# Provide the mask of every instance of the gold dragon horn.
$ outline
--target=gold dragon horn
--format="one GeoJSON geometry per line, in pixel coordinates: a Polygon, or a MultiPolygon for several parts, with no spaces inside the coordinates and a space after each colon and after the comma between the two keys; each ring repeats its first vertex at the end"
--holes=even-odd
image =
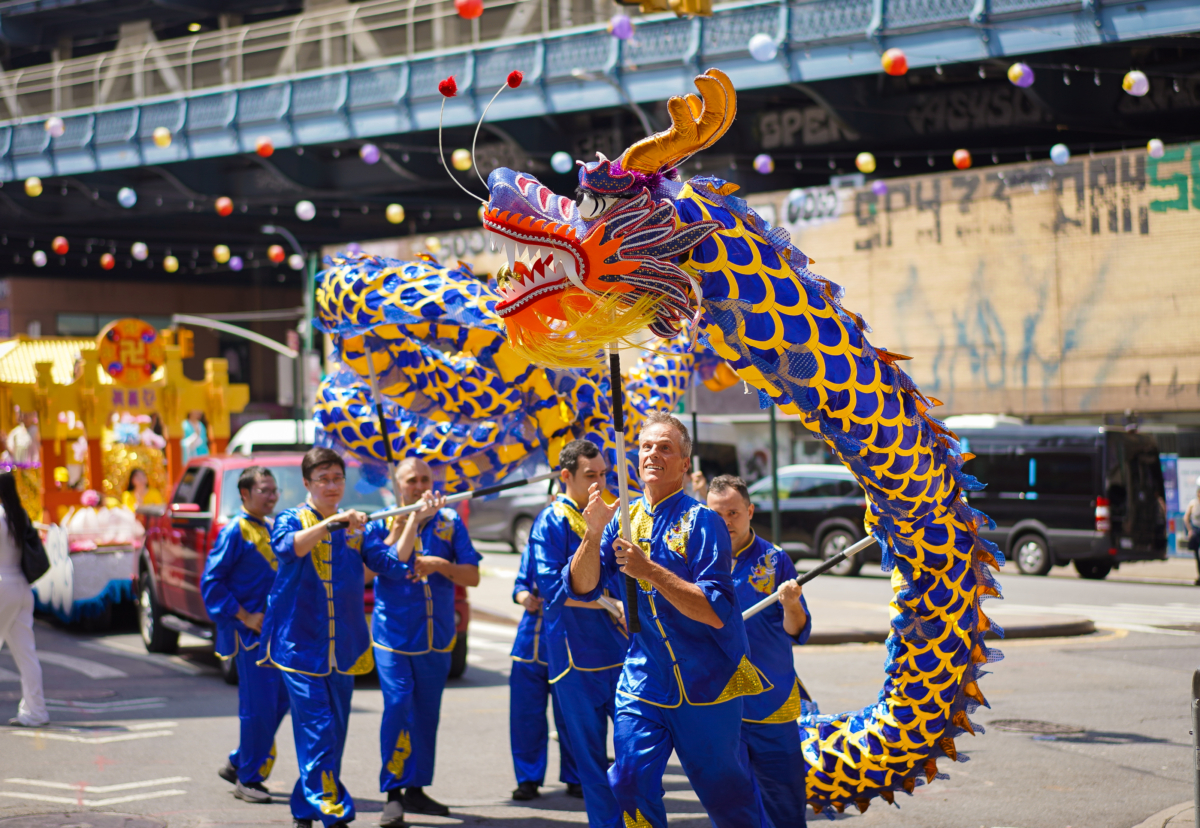
{"type": "Polygon", "coordinates": [[[732,124],[736,114],[736,93],[731,81],[721,70],[714,68],[695,78],[695,84],[700,95],[674,96],[666,104],[673,124],[669,129],[641,140],[629,147],[621,158],[621,167],[626,170],[651,174],[683,162],[693,154],[709,147],[722,137],[732,124]]]}

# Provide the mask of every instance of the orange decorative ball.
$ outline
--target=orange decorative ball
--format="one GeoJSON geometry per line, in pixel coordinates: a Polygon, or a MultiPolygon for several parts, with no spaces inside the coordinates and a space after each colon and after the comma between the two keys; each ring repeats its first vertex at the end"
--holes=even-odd
{"type": "Polygon", "coordinates": [[[115,267],[116,261],[114,256],[110,253],[103,253],[100,258],[100,266],[105,270],[111,270],[115,267]]]}
{"type": "Polygon", "coordinates": [[[271,245],[268,249],[268,256],[271,261],[276,264],[281,263],[285,260],[286,256],[283,246],[277,245],[271,245]]]}
{"type": "Polygon", "coordinates": [[[481,16],[484,10],[484,5],[482,0],[455,0],[454,4],[456,11],[461,18],[469,20],[477,18],[481,16]]]}
{"type": "Polygon", "coordinates": [[[228,197],[222,196],[216,200],[215,205],[216,212],[221,216],[225,217],[232,214],[234,207],[232,199],[228,197]]]}
{"type": "Polygon", "coordinates": [[[970,152],[965,149],[958,149],[953,153],[952,160],[955,167],[961,170],[965,170],[971,167],[973,160],[970,152]]]}
{"type": "Polygon", "coordinates": [[[256,141],[256,153],[261,157],[270,157],[274,152],[274,146],[272,140],[266,136],[260,136],[256,141]]]}
{"type": "Polygon", "coordinates": [[[59,255],[66,255],[69,251],[69,244],[66,238],[62,236],[58,236],[53,239],[51,246],[54,252],[59,255]]]}
{"type": "Polygon", "coordinates": [[[884,52],[881,58],[881,64],[883,69],[888,75],[897,76],[903,76],[908,70],[908,64],[906,55],[901,49],[895,48],[891,48],[884,52]]]}

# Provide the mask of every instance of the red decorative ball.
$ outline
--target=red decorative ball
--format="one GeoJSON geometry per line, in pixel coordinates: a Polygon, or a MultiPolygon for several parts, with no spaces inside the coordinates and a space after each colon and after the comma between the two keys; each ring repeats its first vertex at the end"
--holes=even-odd
{"type": "Polygon", "coordinates": [[[277,264],[283,262],[286,257],[285,249],[279,245],[271,245],[268,249],[268,257],[272,262],[277,264]]]}
{"type": "Polygon", "coordinates": [[[438,90],[444,97],[449,98],[457,96],[457,85],[454,76],[451,76],[438,83],[438,90]]]}
{"type": "Polygon", "coordinates": [[[274,147],[271,138],[266,136],[262,136],[256,139],[256,153],[261,157],[270,157],[274,152],[274,147]]]}
{"type": "Polygon", "coordinates": [[[66,238],[62,236],[56,236],[53,240],[51,245],[53,252],[59,255],[64,255],[68,253],[69,249],[69,244],[66,238]]]}
{"type": "Polygon", "coordinates": [[[215,203],[216,212],[221,216],[226,217],[232,214],[234,207],[232,199],[228,197],[222,196],[217,199],[215,203]]]}
{"type": "Polygon", "coordinates": [[[470,20],[475,19],[481,16],[484,10],[483,0],[455,0],[454,5],[459,16],[464,19],[470,20]]]}
{"type": "Polygon", "coordinates": [[[523,81],[523,74],[520,70],[515,70],[510,72],[507,78],[507,86],[514,89],[520,86],[523,81]]]}
{"type": "Polygon", "coordinates": [[[110,253],[103,253],[100,258],[100,266],[105,270],[111,270],[115,267],[116,261],[114,256],[110,253]]]}
{"type": "Polygon", "coordinates": [[[958,169],[965,170],[971,167],[973,160],[970,152],[965,149],[958,149],[953,154],[952,158],[954,166],[958,169]]]}
{"type": "Polygon", "coordinates": [[[898,76],[903,76],[908,70],[907,57],[901,49],[895,48],[891,48],[884,52],[881,58],[881,65],[887,75],[898,76]]]}

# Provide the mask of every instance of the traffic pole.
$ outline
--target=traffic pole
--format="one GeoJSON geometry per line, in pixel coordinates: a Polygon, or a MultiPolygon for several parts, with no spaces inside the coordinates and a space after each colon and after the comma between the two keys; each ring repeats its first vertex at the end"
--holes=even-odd
{"type": "Polygon", "coordinates": [[[1200,828],[1200,669],[1196,669],[1193,674],[1192,686],[1191,709],[1193,760],[1194,813],[1195,828],[1200,828]]]}

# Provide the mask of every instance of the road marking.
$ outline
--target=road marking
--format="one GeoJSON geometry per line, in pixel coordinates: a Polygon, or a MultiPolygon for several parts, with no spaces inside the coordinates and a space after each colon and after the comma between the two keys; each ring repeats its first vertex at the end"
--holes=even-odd
{"type": "Polygon", "coordinates": [[[149,709],[165,707],[168,699],[160,697],[150,697],[138,699],[116,700],[108,702],[91,702],[67,700],[46,699],[47,708],[93,714],[105,712],[149,709]]]}
{"type": "Polygon", "coordinates": [[[0,668],[0,682],[20,682],[20,678],[19,674],[2,668],[0,668]]]}
{"type": "Polygon", "coordinates": [[[501,643],[475,637],[471,637],[468,644],[468,650],[484,650],[498,652],[508,655],[512,652],[512,643],[501,643]]]}
{"type": "MultiPolygon", "coordinates": [[[[79,642],[81,646],[97,651],[142,661],[190,675],[198,675],[207,671],[202,668],[187,661],[178,656],[169,656],[149,653],[135,649],[130,645],[122,641],[114,641],[107,638],[100,641],[79,642]]],[[[134,646],[141,647],[140,643],[134,646]]]]}
{"type": "Polygon", "coordinates": [[[185,795],[188,791],[180,790],[167,790],[98,800],[74,798],[19,792],[0,791],[0,796],[60,804],[93,807],[103,807],[136,801],[179,795],[185,795]]]}
{"type": "Polygon", "coordinates": [[[128,673],[113,667],[91,660],[49,651],[39,650],[37,654],[40,661],[44,663],[53,664],[82,674],[93,679],[126,678],[128,673]]]}
{"type": "MultiPolygon", "coordinates": [[[[479,632],[499,638],[503,640],[511,641],[515,640],[517,630],[517,626],[511,626],[483,621],[472,620],[469,625],[469,632],[479,632]]],[[[474,638],[469,639],[473,642],[474,638]]]]}
{"type": "Polygon", "coordinates": [[[166,778],[101,786],[84,785],[19,778],[6,778],[4,783],[69,790],[81,790],[88,793],[108,793],[117,791],[173,784],[190,781],[190,777],[169,777],[166,778]]]}
{"type": "Polygon", "coordinates": [[[178,725],[174,722],[146,722],[144,723],[135,723],[123,726],[125,731],[116,733],[108,732],[93,736],[48,729],[15,729],[10,731],[11,734],[28,738],[62,741],[85,744],[103,744],[153,738],[174,735],[174,730],[167,730],[178,725]]]}

